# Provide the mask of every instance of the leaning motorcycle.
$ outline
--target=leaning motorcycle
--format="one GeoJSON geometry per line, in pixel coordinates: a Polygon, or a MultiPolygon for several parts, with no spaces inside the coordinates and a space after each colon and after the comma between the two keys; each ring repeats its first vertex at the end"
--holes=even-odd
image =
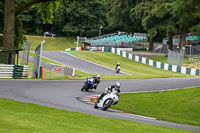
{"type": "Polygon", "coordinates": [[[118,103],[119,99],[119,93],[116,91],[111,91],[113,92],[109,92],[102,98],[101,98],[99,102],[97,101],[94,106],[95,109],[101,108],[102,110],[106,110],[110,107],[112,106],[110,105],[114,105],[118,103]]]}
{"type": "Polygon", "coordinates": [[[91,89],[96,89],[97,85],[95,84],[94,83],[94,79],[87,78],[81,90],[82,91],[89,91],[89,89],[93,90],[91,89]]]}

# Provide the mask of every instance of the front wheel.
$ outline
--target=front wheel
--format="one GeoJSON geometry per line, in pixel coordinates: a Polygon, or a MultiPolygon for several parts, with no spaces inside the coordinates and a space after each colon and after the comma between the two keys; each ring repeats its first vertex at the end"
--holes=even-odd
{"type": "Polygon", "coordinates": [[[88,86],[86,84],[82,87],[81,91],[88,91],[88,88],[87,90],[88,86]]]}
{"type": "Polygon", "coordinates": [[[112,99],[107,99],[103,104],[102,110],[106,110],[112,105],[113,101],[112,99]]]}

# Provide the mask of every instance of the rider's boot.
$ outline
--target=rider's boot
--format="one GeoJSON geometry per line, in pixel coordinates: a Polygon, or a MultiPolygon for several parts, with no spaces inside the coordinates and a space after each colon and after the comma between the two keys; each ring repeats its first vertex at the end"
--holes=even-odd
{"type": "Polygon", "coordinates": [[[99,96],[97,100],[98,104],[103,97],[104,95],[105,97],[106,93],[102,93],[100,97],[99,96]]]}
{"type": "Polygon", "coordinates": [[[93,88],[96,89],[97,87],[97,85],[94,85],[93,88]]]}

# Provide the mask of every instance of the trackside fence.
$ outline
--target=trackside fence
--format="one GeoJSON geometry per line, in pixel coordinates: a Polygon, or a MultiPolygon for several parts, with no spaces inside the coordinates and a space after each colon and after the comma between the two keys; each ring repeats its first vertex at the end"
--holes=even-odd
{"type": "Polygon", "coordinates": [[[174,51],[169,50],[168,53],[168,58],[167,63],[173,65],[181,66],[183,63],[183,59],[184,55],[185,54],[174,51]]]}
{"type": "Polygon", "coordinates": [[[192,68],[188,68],[175,65],[171,65],[166,63],[161,63],[163,62],[156,61],[143,57],[135,55],[134,54],[123,51],[119,50],[121,49],[115,48],[111,48],[111,52],[115,54],[119,55],[125,58],[138,62],[154,67],[161,69],[170,71],[184,74],[196,75],[200,75],[200,70],[198,69],[192,68]]]}
{"type": "Polygon", "coordinates": [[[54,76],[56,72],[57,73],[58,73],[66,75],[75,76],[75,69],[70,67],[67,67],[63,66],[50,63],[49,63],[42,61],[41,64],[44,68],[50,70],[54,76]]]}
{"type": "MultiPolygon", "coordinates": [[[[55,64],[42,61],[41,62],[41,66],[42,66],[46,69],[47,69],[52,72],[58,73],[62,73],[62,74],[71,76],[75,76],[75,68],[73,68],[65,66],[57,65],[55,64]],[[61,68],[59,69],[63,71],[55,71],[53,70],[57,68],[61,68]]],[[[29,61],[33,62],[34,60],[35,59],[31,56],[29,56],[29,61]]]]}

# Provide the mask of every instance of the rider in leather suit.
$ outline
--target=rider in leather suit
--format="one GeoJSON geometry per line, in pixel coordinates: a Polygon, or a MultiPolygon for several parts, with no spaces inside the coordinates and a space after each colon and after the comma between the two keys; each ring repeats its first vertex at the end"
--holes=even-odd
{"type": "Polygon", "coordinates": [[[113,85],[105,89],[105,92],[101,94],[101,95],[97,100],[98,103],[101,99],[102,98],[108,93],[110,92],[117,91],[117,93],[120,93],[120,83],[118,82],[116,82],[115,85],[113,85]]]}

